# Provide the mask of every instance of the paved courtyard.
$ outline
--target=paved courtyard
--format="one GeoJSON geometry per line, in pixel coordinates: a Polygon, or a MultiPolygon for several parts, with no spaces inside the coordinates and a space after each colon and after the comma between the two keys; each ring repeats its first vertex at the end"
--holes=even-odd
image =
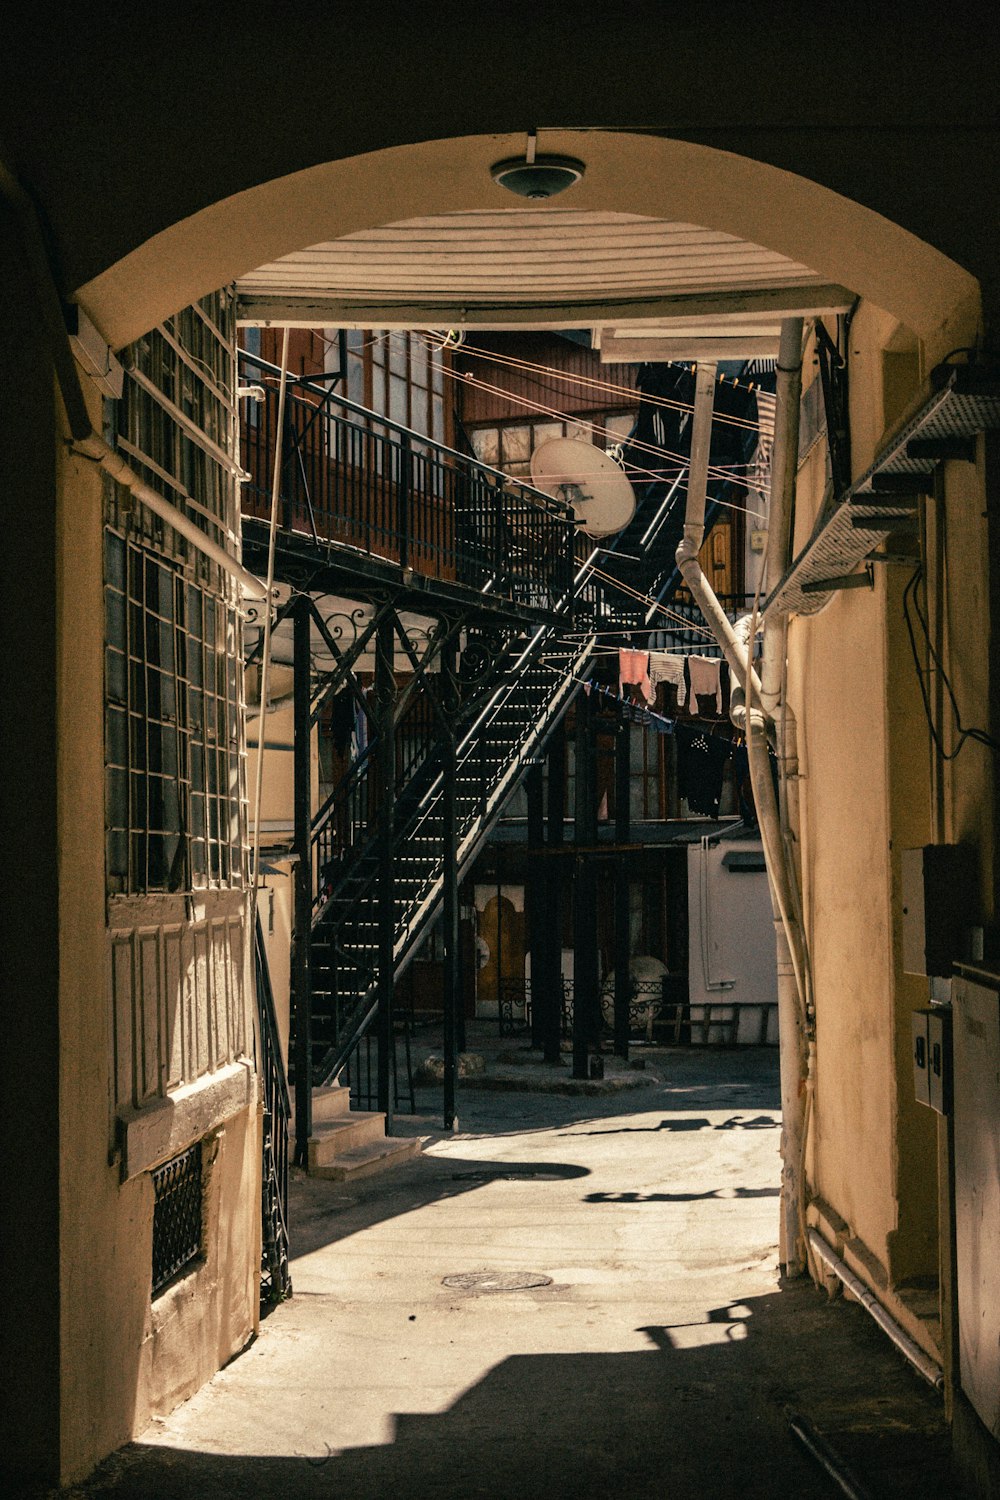
{"type": "Polygon", "coordinates": [[[675,1050],[648,1055],[644,1078],[631,1088],[574,1096],[537,1088],[462,1088],[459,1134],[442,1134],[440,1089],[418,1093],[419,1119],[401,1119],[399,1128],[428,1135],[423,1156],[385,1176],[345,1185],[300,1178],[293,1184],[293,1298],[265,1319],[259,1339],[195,1397],[106,1463],[78,1494],[164,1500],[183,1496],[356,1497],[360,1500],[538,1496],[543,1500],[827,1497],[839,1491],[789,1430],[789,1410],[815,1424],[876,1496],[953,1495],[941,1405],[858,1306],[829,1301],[808,1280],[781,1287],[777,1267],[779,1112],[775,1052],[675,1050]]]}

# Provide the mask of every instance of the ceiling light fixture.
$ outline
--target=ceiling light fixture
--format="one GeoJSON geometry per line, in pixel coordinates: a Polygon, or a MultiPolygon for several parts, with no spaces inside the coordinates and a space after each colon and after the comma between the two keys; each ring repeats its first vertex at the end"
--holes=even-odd
{"type": "Polygon", "coordinates": [[[528,134],[525,156],[506,159],[496,163],[490,169],[493,180],[515,194],[531,199],[540,200],[555,196],[579,181],[584,174],[585,164],[568,156],[537,154],[537,131],[533,129],[528,134]]]}

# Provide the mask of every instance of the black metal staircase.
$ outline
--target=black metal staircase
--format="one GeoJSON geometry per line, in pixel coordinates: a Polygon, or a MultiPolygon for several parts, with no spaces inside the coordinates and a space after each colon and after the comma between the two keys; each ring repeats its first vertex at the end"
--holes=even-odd
{"type": "MultiPolygon", "coordinates": [[[[450,773],[433,730],[417,752],[394,754],[392,957],[394,979],[399,977],[442,908],[446,860],[456,859],[458,878],[467,870],[511,791],[572,697],[589,648],[561,643],[553,631],[538,631],[531,639],[512,633],[492,667],[487,685],[467,685],[455,721],[455,850],[448,850],[445,823],[446,778],[450,773]]],[[[314,1083],[328,1083],[338,1076],[377,1014],[380,964],[380,884],[384,854],[378,824],[378,738],[321,810],[313,827],[313,867],[312,1000],[314,1083]]]]}
{"type": "MultiPolygon", "coordinates": [[[[296,685],[296,745],[307,742],[325,701],[346,688],[353,694],[368,726],[368,742],[312,817],[309,790],[296,772],[296,950],[293,954],[297,1159],[304,1162],[311,1088],[349,1077],[358,1048],[378,1036],[378,1108],[388,1110],[394,1093],[393,986],[443,910],[456,970],[457,888],[512,791],[569,705],[601,629],[643,628],[642,596],[669,597],[674,589],[673,554],[686,491],[684,372],[664,394],[678,406],[653,409],[650,437],[672,450],[660,465],[637,459],[651,477],[639,490],[635,519],[609,549],[592,549],[576,530],[569,508],[357,405],[315,380],[298,379],[287,401],[277,573],[296,588],[296,685]],[[320,619],[313,597],[324,590],[366,600],[372,615],[349,651],[341,648],[320,619]],[[437,621],[433,637],[418,649],[408,637],[402,616],[420,610],[437,621]],[[314,629],[324,638],[334,668],[317,682],[309,642],[314,629]],[[599,555],[605,582],[591,576],[590,566],[599,555]],[[374,649],[374,674],[358,670],[374,649]]],[[[245,558],[251,567],[262,562],[265,503],[276,425],[275,368],[255,358],[248,373],[272,382],[263,412],[244,434],[243,461],[251,477],[244,503],[245,558]]],[[[743,461],[747,411],[743,402],[730,453],[712,455],[715,463],[743,461]]],[[[709,499],[720,502],[730,486],[720,477],[709,499]]]]}

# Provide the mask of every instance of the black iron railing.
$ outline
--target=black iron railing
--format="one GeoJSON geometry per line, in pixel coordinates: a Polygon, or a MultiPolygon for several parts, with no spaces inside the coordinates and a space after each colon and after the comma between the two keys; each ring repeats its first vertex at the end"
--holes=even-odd
{"type": "Polygon", "coordinates": [[[288,1215],[288,1141],[291,1107],[277,1024],[276,1013],[260,919],[258,913],[255,934],[255,967],[260,1047],[258,1066],[264,1098],[261,1214],[262,1228],[260,1304],[263,1311],[291,1295],[292,1289],[289,1264],[288,1215]]]}
{"type": "MultiPolygon", "coordinates": [[[[279,524],[284,532],[302,534],[323,548],[339,545],[527,607],[549,610],[562,606],[572,591],[577,532],[572,507],[363,407],[316,380],[293,379],[286,397],[279,524]]],[[[277,366],[241,351],[240,368],[246,379],[269,382],[257,418],[244,426],[241,437],[242,462],[250,477],[242,492],[245,516],[268,518],[278,424],[277,366]]]]}

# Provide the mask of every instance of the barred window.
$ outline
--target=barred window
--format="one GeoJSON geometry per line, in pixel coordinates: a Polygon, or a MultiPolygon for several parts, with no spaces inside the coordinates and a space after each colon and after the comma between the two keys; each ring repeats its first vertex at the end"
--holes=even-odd
{"type": "Polygon", "coordinates": [[[105,534],[105,660],[106,846],[109,889],[126,894],[240,885],[244,874],[240,816],[243,791],[239,717],[239,622],[234,608],[184,575],[181,564],[107,527],[105,534]]]}
{"type": "Polygon", "coordinates": [[[152,1258],[152,1293],[155,1298],[178,1274],[200,1258],[202,1241],[202,1155],[200,1142],[152,1171],[154,1200],[152,1258]]]}

